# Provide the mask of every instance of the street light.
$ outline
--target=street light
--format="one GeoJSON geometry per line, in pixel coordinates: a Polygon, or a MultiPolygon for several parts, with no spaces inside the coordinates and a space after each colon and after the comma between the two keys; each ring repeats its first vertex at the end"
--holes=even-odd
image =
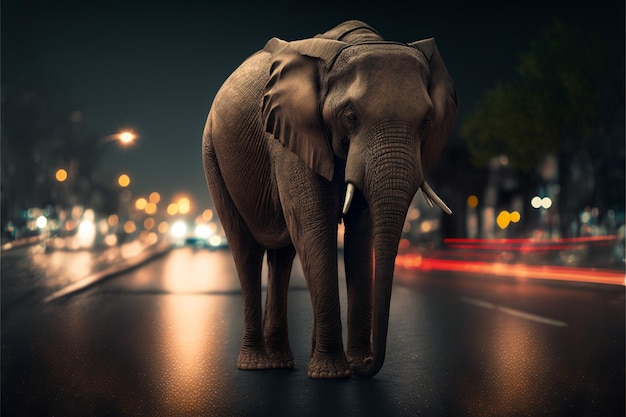
{"type": "Polygon", "coordinates": [[[105,136],[103,139],[105,143],[113,142],[117,141],[124,146],[128,146],[135,142],[138,137],[135,133],[129,130],[125,130],[120,132],[113,134],[105,136]]]}
{"type": "Polygon", "coordinates": [[[128,145],[132,143],[136,138],[137,137],[133,132],[129,131],[124,131],[118,134],[118,138],[123,145],[128,145]]]}

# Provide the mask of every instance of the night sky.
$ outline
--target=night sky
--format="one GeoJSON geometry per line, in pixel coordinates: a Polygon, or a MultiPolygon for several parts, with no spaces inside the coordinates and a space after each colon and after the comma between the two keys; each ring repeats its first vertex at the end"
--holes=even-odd
{"type": "Polygon", "coordinates": [[[2,69],[32,65],[81,105],[85,123],[94,131],[109,134],[129,127],[140,135],[140,141],[130,149],[108,148],[99,170],[104,175],[127,171],[133,180],[132,189],[135,196],[157,190],[168,199],[181,192],[189,194],[199,209],[210,202],[201,163],[201,138],[206,116],[214,96],[223,81],[247,56],[259,49],[273,36],[288,40],[309,37],[327,30],[346,19],[360,19],[377,29],[385,39],[408,42],[433,36],[456,84],[461,103],[457,128],[484,91],[514,76],[520,53],[528,50],[530,42],[557,17],[585,31],[608,31],[617,42],[624,42],[624,0],[601,0],[573,6],[565,1],[498,2],[499,6],[470,2],[341,2],[289,2],[259,1],[252,3],[228,1],[216,6],[207,1],[92,1],[2,0],[2,69]]]}

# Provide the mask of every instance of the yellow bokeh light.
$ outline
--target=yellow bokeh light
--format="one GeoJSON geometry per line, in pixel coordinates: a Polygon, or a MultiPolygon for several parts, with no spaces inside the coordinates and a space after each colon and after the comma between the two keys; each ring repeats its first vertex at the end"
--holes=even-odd
{"type": "Polygon", "coordinates": [[[136,226],[134,222],[129,220],[124,225],[124,231],[128,234],[134,233],[136,230],[136,226]]]}
{"type": "Polygon", "coordinates": [[[163,221],[160,223],[159,224],[157,230],[160,232],[158,233],[164,234],[168,232],[169,228],[169,226],[167,222],[163,221]]]}
{"type": "Polygon", "coordinates": [[[149,201],[155,204],[159,203],[161,197],[159,193],[157,192],[152,192],[149,196],[149,201]]]}
{"type": "Polygon", "coordinates": [[[146,205],[145,210],[146,214],[151,215],[156,213],[157,211],[157,206],[156,204],[152,202],[148,202],[146,205]]]}
{"type": "Polygon", "coordinates": [[[516,223],[520,221],[521,220],[521,216],[519,212],[518,211],[514,211],[510,213],[510,219],[512,223],[516,223]]]}
{"type": "Polygon", "coordinates": [[[122,187],[126,187],[130,185],[130,177],[126,174],[121,174],[118,179],[118,184],[122,187]]]}
{"type": "Polygon", "coordinates": [[[208,222],[209,221],[213,218],[213,212],[211,209],[207,209],[203,211],[202,216],[203,220],[208,222]]]}
{"type": "Polygon", "coordinates": [[[57,181],[62,182],[66,181],[68,177],[68,174],[66,170],[61,168],[56,171],[55,177],[57,181]]]}
{"type": "Polygon", "coordinates": [[[167,213],[172,216],[177,214],[178,212],[178,205],[174,203],[170,203],[167,208],[167,213]]]}
{"type": "Polygon", "coordinates": [[[476,208],[478,205],[478,197],[474,195],[470,195],[467,199],[467,205],[471,208],[476,208]]]}
{"type": "Polygon", "coordinates": [[[511,221],[511,214],[507,211],[501,211],[498,215],[496,219],[496,222],[498,226],[502,229],[504,229],[508,227],[511,221]]]}
{"type": "Polygon", "coordinates": [[[189,213],[191,204],[189,199],[187,197],[183,197],[178,200],[177,206],[178,204],[178,212],[182,214],[186,214],[189,213]]]}
{"type": "Polygon", "coordinates": [[[148,203],[148,202],[145,198],[141,197],[137,199],[135,203],[135,208],[138,210],[144,210],[146,207],[148,203]]]}
{"type": "Polygon", "coordinates": [[[109,216],[108,217],[107,221],[110,227],[118,226],[116,225],[119,223],[119,219],[118,215],[114,214],[113,214],[109,216]]]}
{"type": "Polygon", "coordinates": [[[150,245],[154,244],[158,241],[158,237],[156,233],[154,232],[149,232],[145,237],[145,239],[146,243],[150,245]]]}

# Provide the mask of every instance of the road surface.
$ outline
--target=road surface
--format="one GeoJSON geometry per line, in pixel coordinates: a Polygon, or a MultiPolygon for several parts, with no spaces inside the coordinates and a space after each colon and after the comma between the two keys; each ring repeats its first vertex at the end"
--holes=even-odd
{"type": "MultiPolygon", "coordinates": [[[[393,292],[386,362],[379,374],[370,380],[358,377],[337,381],[310,380],[306,374],[312,328],[312,312],[308,293],[298,265],[294,268],[289,297],[290,340],[295,357],[294,370],[238,371],[235,366],[242,330],[242,298],[229,251],[211,251],[182,247],[130,271],[101,282],[78,293],[46,302],[14,303],[2,323],[2,416],[468,416],[624,416],[624,365],[624,288],[505,281],[447,273],[420,274],[399,270],[393,292]]],[[[346,300],[341,276],[342,302],[346,300]]]]}

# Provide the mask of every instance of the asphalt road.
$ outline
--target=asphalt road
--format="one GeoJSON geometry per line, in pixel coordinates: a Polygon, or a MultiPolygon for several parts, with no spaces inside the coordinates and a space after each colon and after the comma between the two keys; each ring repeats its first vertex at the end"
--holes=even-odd
{"type": "Polygon", "coordinates": [[[101,282],[81,292],[47,302],[16,304],[2,322],[2,363],[1,410],[3,416],[462,416],[624,416],[625,301],[623,288],[522,283],[445,273],[416,276],[414,272],[398,271],[393,294],[386,362],[381,372],[371,380],[357,377],[338,381],[311,380],[306,375],[312,327],[312,312],[308,293],[298,266],[294,270],[289,297],[291,345],[296,359],[294,370],[238,371],[235,366],[242,330],[242,299],[230,254],[226,251],[210,252],[186,247],[172,251],[136,269],[101,282]]]}

